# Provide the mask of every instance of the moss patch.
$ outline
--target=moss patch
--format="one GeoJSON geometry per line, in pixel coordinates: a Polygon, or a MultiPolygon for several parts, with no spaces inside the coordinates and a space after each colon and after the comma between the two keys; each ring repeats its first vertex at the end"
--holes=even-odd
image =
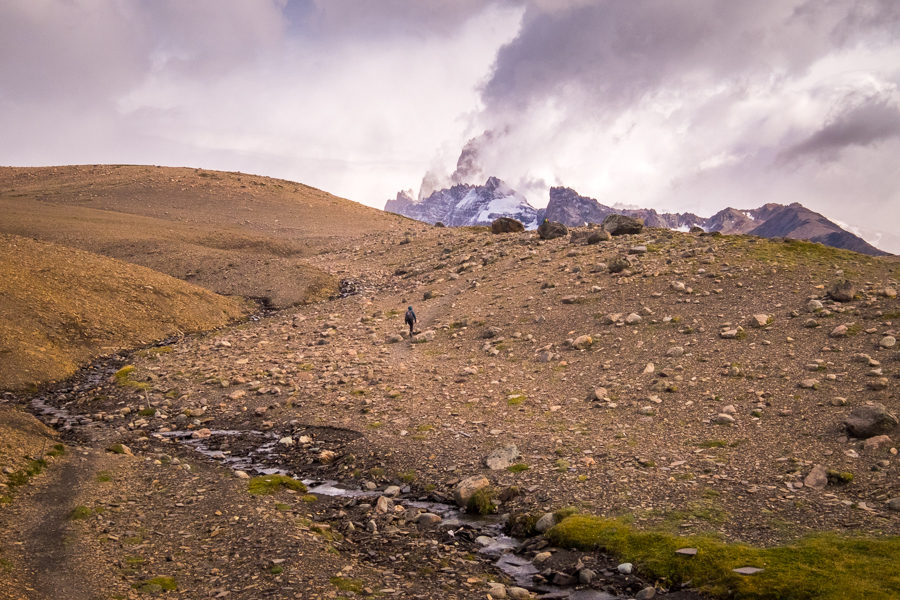
{"type": "Polygon", "coordinates": [[[137,583],[132,586],[140,592],[150,594],[156,594],[165,592],[178,590],[177,582],[174,578],[166,576],[160,576],[137,583]]]}
{"type": "Polygon", "coordinates": [[[335,576],[330,578],[330,583],[340,590],[351,592],[357,594],[362,594],[365,587],[365,582],[360,579],[335,576]]]}
{"type": "Polygon", "coordinates": [[[151,387],[149,383],[134,380],[131,378],[135,369],[135,365],[128,365],[118,370],[114,375],[114,379],[117,385],[136,389],[145,390],[151,387]]]}
{"type": "Polygon", "coordinates": [[[900,572],[896,567],[900,551],[900,537],[870,538],[852,538],[826,534],[807,537],[794,544],[771,548],[758,548],[741,544],[728,544],[709,537],[680,537],[664,533],[637,531],[623,521],[590,516],[575,515],[564,520],[548,532],[551,542],[559,546],[608,552],[620,559],[635,563],[641,572],[670,586],[689,581],[695,586],[716,596],[744,599],[844,599],[850,589],[856,597],[871,599],[897,598],[900,593],[900,572]],[[741,576],[731,570],[745,565],[765,569],[753,576],[741,576]],[[697,547],[698,555],[691,557],[676,556],[675,550],[683,547],[697,547]]]}
{"type": "Polygon", "coordinates": [[[285,488],[304,493],[308,490],[303,483],[289,476],[277,474],[267,475],[252,478],[248,484],[248,490],[251,494],[262,495],[273,494],[282,488],[285,488]]]}
{"type": "Polygon", "coordinates": [[[497,513],[497,506],[494,502],[494,490],[489,487],[484,487],[476,491],[469,500],[467,507],[468,512],[483,515],[497,513]]]}
{"type": "Polygon", "coordinates": [[[507,470],[514,473],[518,473],[530,469],[529,465],[522,463],[516,463],[509,466],[507,470]]]}

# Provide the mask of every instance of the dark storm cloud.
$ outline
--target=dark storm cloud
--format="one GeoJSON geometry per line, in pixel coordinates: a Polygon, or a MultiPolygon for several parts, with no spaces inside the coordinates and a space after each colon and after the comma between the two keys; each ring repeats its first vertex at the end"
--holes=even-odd
{"type": "Polygon", "coordinates": [[[570,96],[572,100],[598,107],[619,107],[666,86],[694,85],[702,80],[729,81],[739,85],[744,78],[761,73],[776,73],[783,76],[803,71],[811,62],[836,49],[864,41],[869,44],[896,42],[900,24],[900,3],[890,0],[861,3],[837,0],[726,2],[719,0],[680,0],[676,3],[657,0],[608,1],[602,2],[529,5],[519,37],[499,51],[493,75],[483,90],[486,103],[499,109],[518,107],[549,96],[570,96]]]}
{"type": "Polygon", "coordinates": [[[805,157],[812,157],[822,161],[834,161],[839,159],[841,150],[854,146],[869,146],[893,137],[900,136],[900,106],[889,99],[875,99],[847,109],[828,122],[819,130],[801,142],[785,150],[780,157],[787,162],[792,162],[805,157]]]}

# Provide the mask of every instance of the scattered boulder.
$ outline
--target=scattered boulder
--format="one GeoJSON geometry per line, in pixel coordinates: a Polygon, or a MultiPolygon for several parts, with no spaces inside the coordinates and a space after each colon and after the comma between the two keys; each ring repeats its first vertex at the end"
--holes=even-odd
{"type": "Polygon", "coordinates": [[[514,233],[523,232],[525,229],[523,224],[519,221],[515,219],[507,217],[501,217],[494,220],[491,224],[491,231],[493,234],[508,233],[514,233]]]}
{"type": "Polygon", "coordinates": [[[889,510],[896,511],[900,512],[900,497],[896,497],[891,499],[887,501],[887,506],[889,510]]]}
{"type": "Polygon", "coordinates": [[[756,314],[751,317],[750,323],[752,327],[761,328],[766,327],[766,326],[771,323],[771,316],[764,314],[756,314]]]}
{"type": "Polygon", "coordinates": [[[619,214],[610,214],[604,220],[602,224],[602,228],[613,236],[641,233],[644,224],[641,219],[634,218],[619,214]]]}
{"type": "Polygon", "coordinates": [[[494,450],[485,457],[484,462],[487,467],[492,470],[501,470],[511,466],[520,455],[516,445],[508,445],[494,450]]]}
{"type": "Polygon", "coordinates": [[[434,225],[434,227],[441,228],[442,228],[446,227],[444,223],[440,221],[437,221],[434,225]]]}
{"type": "Polygon", "coordinates": [[[459,482],[454,492],[454,498],[458,506],[462,507],[466,507],[475,493],[482,489],[487,488],[490,484],[489,480],[483,475],[474,475],[459,482]]]}
{"type": "Polygon", "coordinates": [[[855,437],[864,439],[880,435],[890,434],[898,425],[897,417],[889,413],[883,404],[876,403],[855,408],[844,420],[844,424],[849,434],[855,437]]]}
{"type": "Polygon", "coordinates": [[[554,513],[549,512],[542,515],[538,520],[535,525],[535,530],[539,533],[543,533],[555,526],[558,522],[554,513]]]}
{"type": "Polygon", "coordinates": [[[568,228],[562,223],[545,220],[538,228],[537,231],[541,239],[550,240],[568,235],[568,228]]]}
{"type": "Polygon", "coordinates": [[[828,297],[837,302],[847,302],[852,301],[857,292],[856,288],[852,282],[846,279],[835,281],[828,290],[828,297]]]}
{"type": "Polygon", "coordinates": [[[863,444],[863,450],[872,451],[880,449],[881,447],[890,445],[892,441],[890,437],[886,435],[879,435],[867,438],[863,444]]]}

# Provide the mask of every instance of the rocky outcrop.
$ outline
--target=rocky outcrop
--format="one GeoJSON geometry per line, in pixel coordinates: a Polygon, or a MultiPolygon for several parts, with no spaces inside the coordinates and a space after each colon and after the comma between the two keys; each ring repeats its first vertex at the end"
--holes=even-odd
{"type": "Polygon", "coordinates": [[[845,419],[844,424],[849,434],[858,438],[867,438],[879,435],[890,434],[898,425],[898,419],[887,411],[886,407],[879,403],[873,403],[855,408],[845,419]]]}

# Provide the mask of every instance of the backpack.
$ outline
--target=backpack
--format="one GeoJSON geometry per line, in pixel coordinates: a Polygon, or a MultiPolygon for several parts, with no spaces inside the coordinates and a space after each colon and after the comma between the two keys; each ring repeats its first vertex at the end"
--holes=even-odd
{"type": "Polygon", "coordinates": [[[409,308],[406,312],[405,317],[405,321],[407,324],[412,323],[416,321],[416,317],[414,312],[410,309],[409,308]]]}

